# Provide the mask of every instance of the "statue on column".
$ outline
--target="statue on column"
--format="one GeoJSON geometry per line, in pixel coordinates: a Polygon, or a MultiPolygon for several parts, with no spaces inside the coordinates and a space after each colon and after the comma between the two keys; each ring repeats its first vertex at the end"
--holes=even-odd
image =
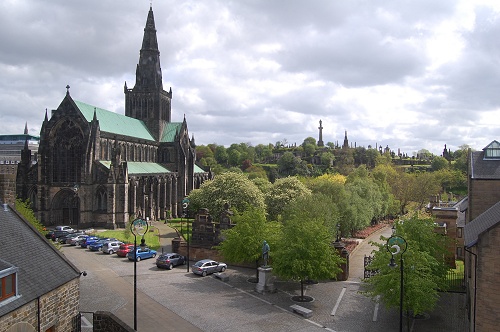
{"type": "Polygon", "coordinates": [[[270,248],[267,242],[264,239],[262,249],[262,255],[264,262],[264,266],[268,266],[268,262],[269,256],[270,248]]]}

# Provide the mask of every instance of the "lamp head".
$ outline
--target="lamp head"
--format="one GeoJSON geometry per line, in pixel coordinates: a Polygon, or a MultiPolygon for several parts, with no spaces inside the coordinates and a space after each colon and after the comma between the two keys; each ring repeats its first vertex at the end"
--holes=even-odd
{"type": "Polygon", "coordinates": [[[398,265],[395,263],[394,256],[391,256],[390,263],[388,265],[389,267],[394,268],[398,265]]]}

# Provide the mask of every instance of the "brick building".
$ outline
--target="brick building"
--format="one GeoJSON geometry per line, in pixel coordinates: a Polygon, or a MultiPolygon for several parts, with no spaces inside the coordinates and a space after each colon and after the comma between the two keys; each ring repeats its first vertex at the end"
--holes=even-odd
{"type": "Polygon", "coordinates": [[[471,152],[469,156],[468,178],[469,204],[467,222],[464,228],[465,250],[465,265],[467,296],[468,322],[470,331],[500,331],[500,287],[498,276],[500,275],[500,255],[498,255],[498,245],[500,241],[500,142],[493,141],[481,151],[471,152]]]}
{"type": "Polygon", "coordinates": [[[195,139],[189,136],[186,118],[181,122],[171,122],[171,108],[172,90],[165,91],[163,87],[158,45],[152,7],[148,13],[139,60],[136,70],[136,82],[133,88],[124,87],[125,101],[125,115],[118,114],[72,99],[68,85],[66,95],[57,109],[46,115],[41,128],[38,161],[33,165],[33,156],[28,148],[23,150],[18,168],[16,188],[17,196],[30,201],[38,219],[45,225],[69,224],[79,228],[96,226],[110,228],[123,227],[129,219],[138,216],[155,220],[162,219],[169,215],[178,216],[182,199],[192,190],[211,177],[211,173],[205,171],[196,165],[195,139]]]}
{"type": "Polygon", "coordinates": [[[0,284],[2,288],[0,295],[0,332],[37,331],[74,331],[78,325],[79,319],[80,281],[80,271],[73,265],[33,227],[13,210],[5,204],[0,211],[1,228],[0,239],[2,250],[0,258],[0,284]]]}

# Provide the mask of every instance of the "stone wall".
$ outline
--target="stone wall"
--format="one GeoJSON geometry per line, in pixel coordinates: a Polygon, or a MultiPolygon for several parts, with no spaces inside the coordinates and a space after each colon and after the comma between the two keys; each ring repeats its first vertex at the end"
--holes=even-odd
{"type": "Polygon", "coordinates": [[[500,199],[500,181],[496,180],[487,179],[483,180],[471,179],[469,182],[469,198],[468,196],[469,204],[469,215],[468,221],[471,221],[498,202],[500,199]]]}
{"type": "MultiPolygon", "coordinates": [[[[7,203],[14,204],[15,200],[16,192],[15,194],[16,186],[16,173],[4,173],[0,171],[0,199],[3,203],[7,203]]],[[[5,167],[0,167],[0,170],[5,170],[7,165],[0,165],[5,167]]],[[[14,165],[8,165],[9,168],[14,167],[14,165]]],[[[17,164],[16,167],[17,169],[17,164]]]]}
{"type": "Polygon", "coordinates": [[[75,317],[78,317],[79,313],[80,286],[78,277],[77,278],[48,293],[41,296],[38,300],[36,299],[4,316],[0,318],[0,332],[5,332],[30,331],[26,329],[27,325],[33,327],[33,331],[38,331],[38,314],[40,317],[40,330],[45,331],[51,327],[55,327],[55,331],[74,331],[75,317]]]}
{"type": "Polygon", "coordinates": [[[500,310],[498,304],[500,301],[500,284],[498,281],[498,265],[499,261],[498,254],[498,243],[500,243],[500,225],[498,225],[481,235],[477,244],[478,264],[476,274],[477,280],[476,301],[476,327],[475,331],[499,331],[500,327],[500,310]]]}

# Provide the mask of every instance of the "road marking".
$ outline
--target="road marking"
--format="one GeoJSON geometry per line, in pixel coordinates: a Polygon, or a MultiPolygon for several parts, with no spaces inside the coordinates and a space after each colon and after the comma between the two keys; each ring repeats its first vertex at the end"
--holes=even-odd
{"type": "Polygon", "coordinates": [[[373,322],[377,321],[378,315],[379,303],[380,295],[377,295],[375,299],[376,302],[374,310],[373,318],[373,322]]]}
{"type": "Polygon", "coordinates": [[[333,316],[335,315],[338,308],[346,290],[346,287],[343,287],[343,288],[331,313],[332,317],[333,316]]]}

